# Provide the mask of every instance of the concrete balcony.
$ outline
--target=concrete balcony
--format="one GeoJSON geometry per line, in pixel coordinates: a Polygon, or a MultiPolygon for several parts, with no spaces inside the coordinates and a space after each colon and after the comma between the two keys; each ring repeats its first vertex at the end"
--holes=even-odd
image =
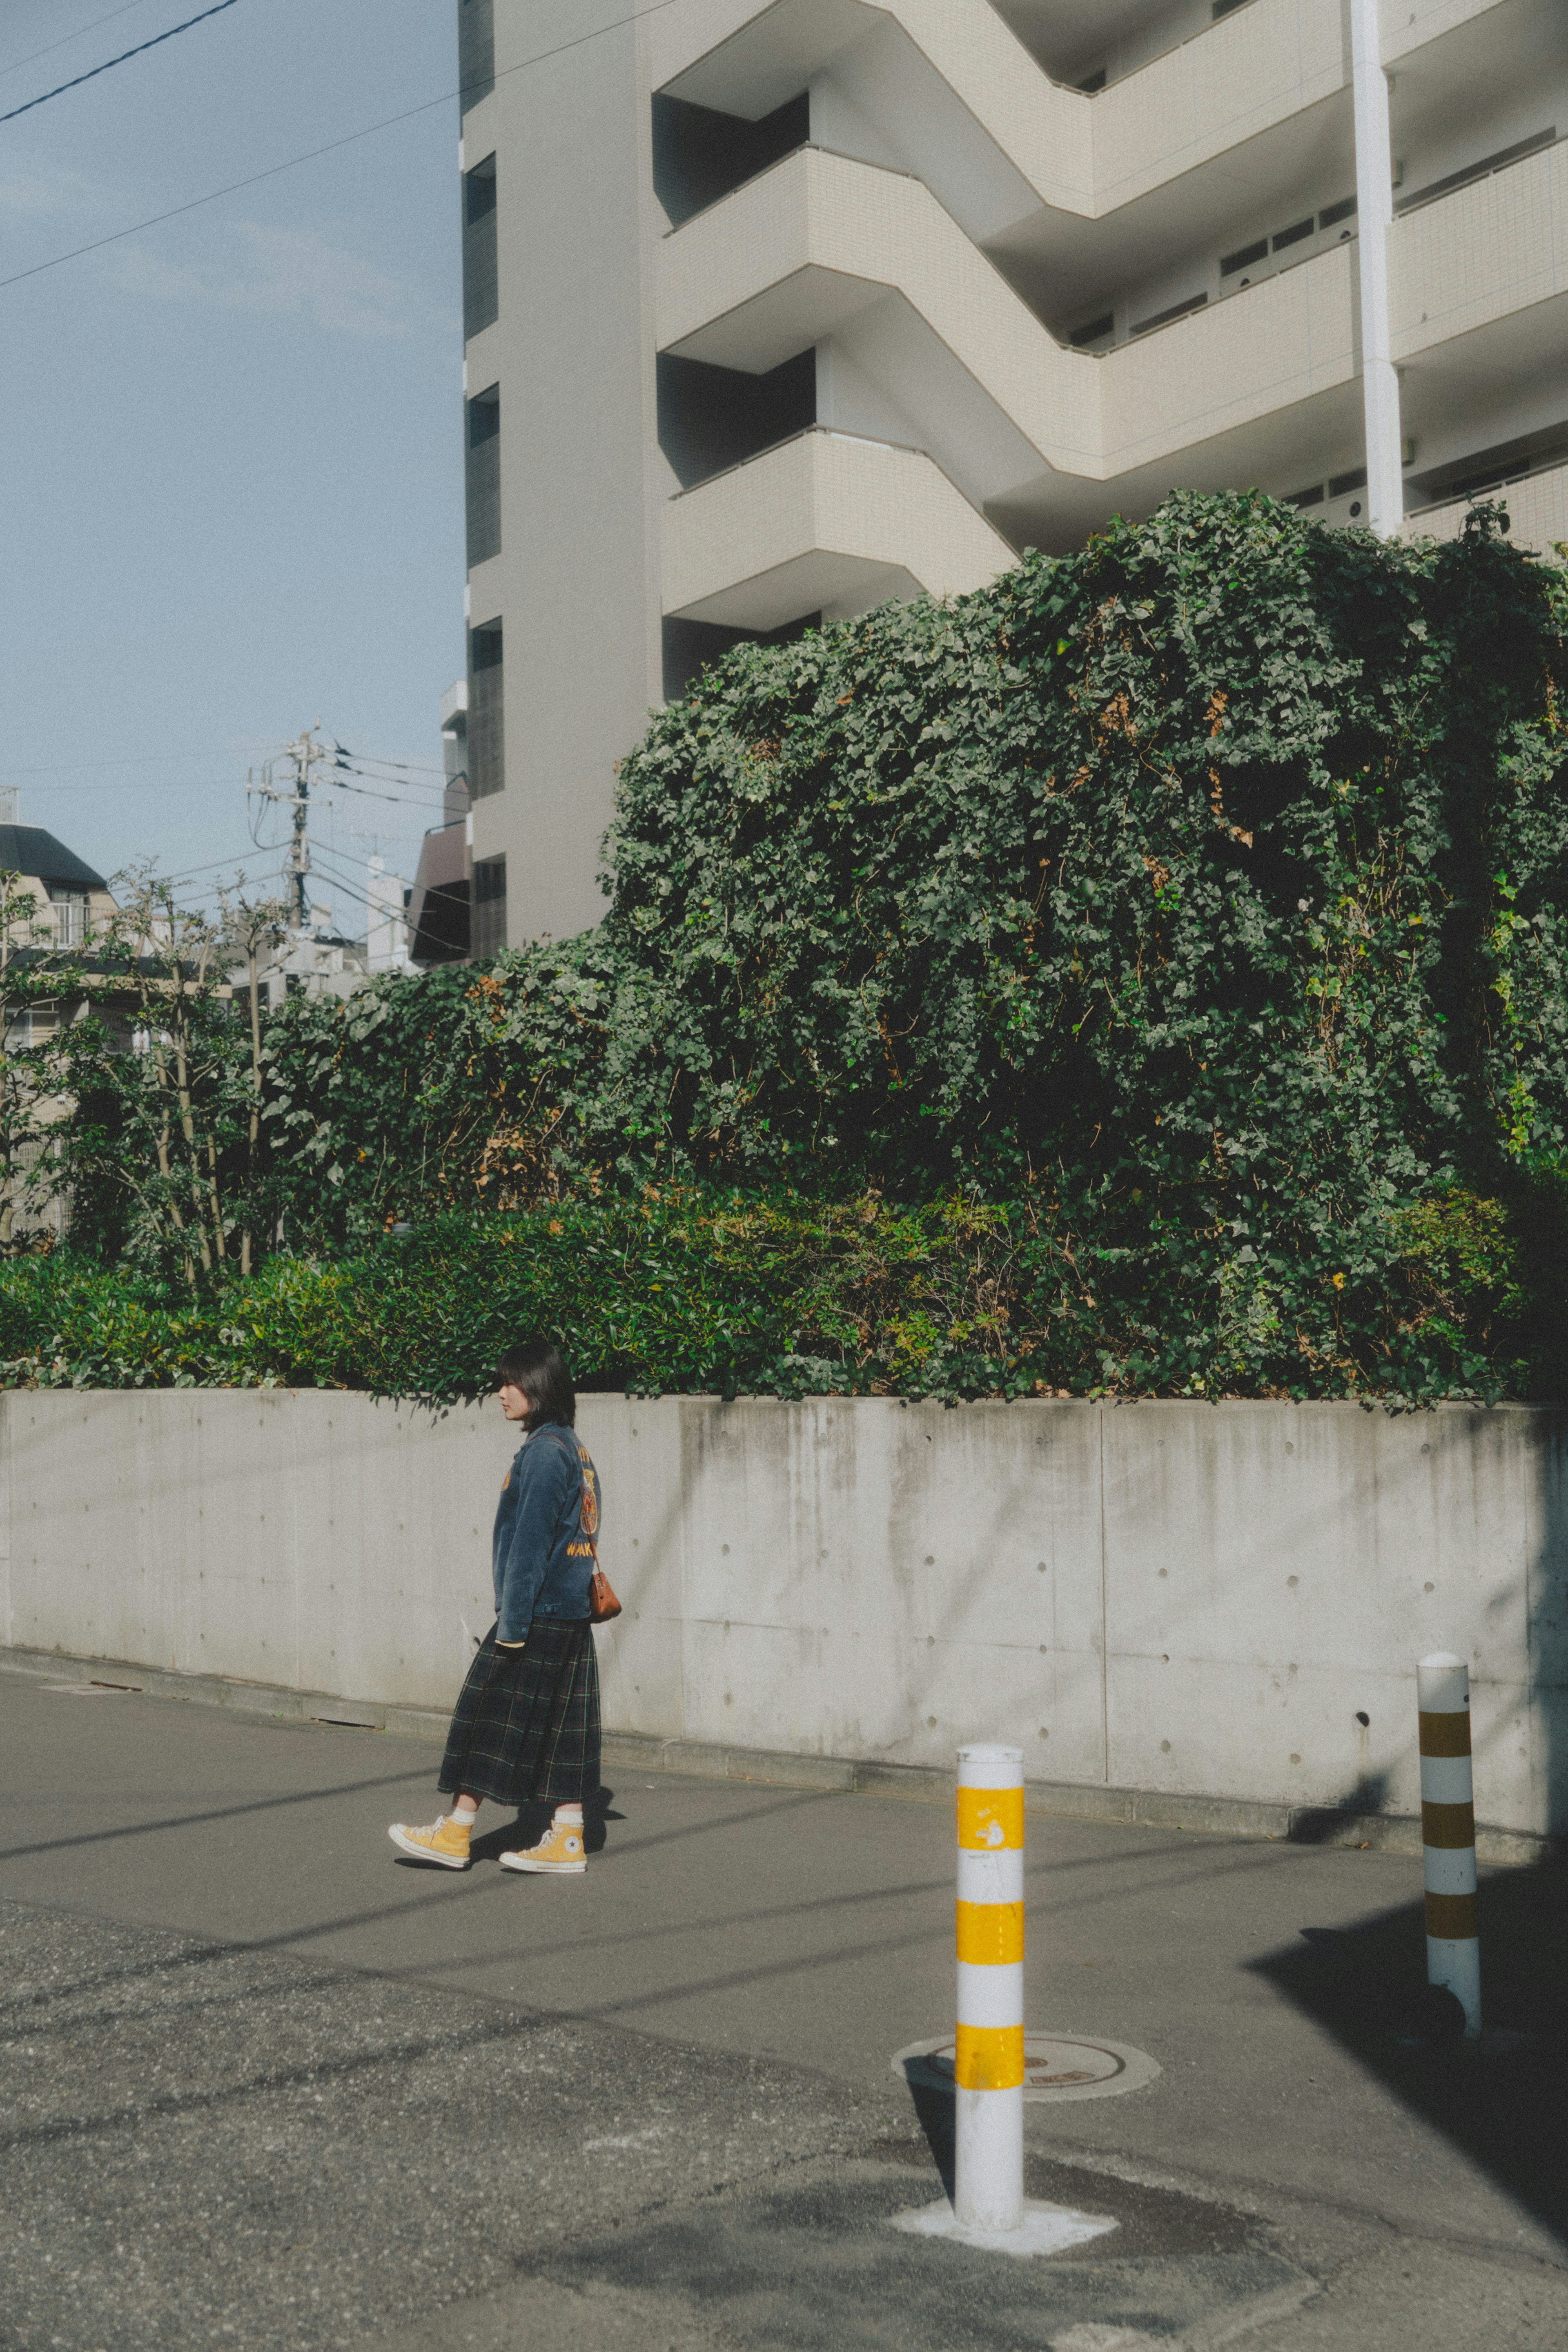
{"type": "MultiPolygon", "coordinates": [[[[811,147],[798,152],[664,239],[659,255],[656,305],[658,347],[690,358],[759,374],[894,299],[902,300],[926,330],[921,364],[936,402],[944,398],[969,459],[968,494],[987,499],[1046,467],[1093,474],[1101,447],[1099,362],[1061,347],[920,180],[811,147]],[[988,435],[973,415],[977,384],[995,413],[988,435]],[[944,353],[956,360],[967,382],[942,366],[944,353]]],[[[925,423],[917,384],[913,412],[925,423]]]]}
{"type": "Polygon", "coordinates": [[[672,499],[665,509],[663,556],[664,611],[668,615],[763,632],[810,612],[842,618],[894,596],[961,594],[979,587],[1014,562],[1014,551],[923,452],[815,428],[672,499]]]}
{"type": "Polygon", "coordinates": [[[1412,513],[1406,519],[1405,538],[1458,539],[1476,499],[1500,503],[1510,514],[1511,545],[1538,555],[1549,554],[1558,543],[1568,542],[1568,466],[1560,466],[1412,513]]]}
{"type": "MultiPolygon", "coordinates": [[[[1113,482],[1130,505],[1153,504],[1178,479],[1197,488],[1252,479],[1277,492],[1342,466],[1358,438],[1355,246],[1340,245],[1098,357],[1065,349],[917,179],[833,152],[803,148],[664,239],[658,259],[657,308],[659,345],[687,357],[760,374],[813,343],[851,362],[863,396],[860,414],[831,413],[831,422],[921,446],[1012,541],[1060,544],[1089,517],[1088,486],[1113,482]]],[[[1406,371],[1406,428],[1419,439],[1434,417],[1481,414],[1518,387],[1552,381],[1568,361],[1568,142],[1561,142],[1402,216],[1389,236],[1396,355],[1406,371]]]]}
{"type": "Polygon", "coordinates": [[[1116,478],[1351,382],[1355,373],[1352,250],[1340,247],[1157,333],[1096,358],[1062,347],[917,180],[818,149],[803,149],[664,239],[660,257],[657,313],[660,346],[684,356],[758,373],[829,337],[882,385],[974,503],[1035,499],[1048,511],[1052,475],[1094,483],[1116,478]]]}
{"type": "MultiPolygon", "coordinates": [[[[774,0],[770,6],[712,0],[655,16],[650,27],[654,85],[679,98],[755,121],[828,75],[904,167],[922,176],[971,236],[986,239],[1040,207],[1096,221],[1239,151],[1349,90],[1348,39],[1336,0],[1253,0],[1090,97],[1056,80],[987,0],[774,0]]],[[[1498,10],[1507,0],[1441,0],[1419,9],[1389,8],[1384,47],[1390,65],[1498,10]]],[[[1296,144],[1322,146],[1322,126],[1301,131],[1296,144]]],[[[1259,179],[1259,158],[1239,159],[1246,181],[1259,179]]]]}

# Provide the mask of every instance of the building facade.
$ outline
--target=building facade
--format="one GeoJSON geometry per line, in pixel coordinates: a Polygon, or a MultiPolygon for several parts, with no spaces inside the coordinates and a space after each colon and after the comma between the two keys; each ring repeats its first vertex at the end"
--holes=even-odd
{"type": "MultiPolygon", "coordinates": [[[[418,965],[468,961],[474,953],[493,956],[507,944],[503,926],[493,919],[497,911],[504,917],[504,894],[499,909],[491,909],[488,933],[482,931],[476,947],[474,939],[472,819],[468,777],[467,681],[459,679],[443,696],[440,713],[444,771],[442,821],[425,831],[409,898],[406,923],[410,959],[418,965]]],[[[505,881],[505,848],[493,858],[488,875],[505,881]]]]}
{"type": "Polygon", "coordinates": [[[669,0],[632,16],[624,0],[460,0],[469,653],[467,737],[475,925],[511,942],[581,929],[603,909],[595,877],[619,760],[657,705],[737,638],[781,636],[897,595],[976,589],[1029,548],[1070,551],[1111,515],[1149,512],[1172,488],[1263,488],[1330,524],[1453,533],[1478,493],[1503,495],[1524,544],[1568,537],[1568,0],[669,0]]]}

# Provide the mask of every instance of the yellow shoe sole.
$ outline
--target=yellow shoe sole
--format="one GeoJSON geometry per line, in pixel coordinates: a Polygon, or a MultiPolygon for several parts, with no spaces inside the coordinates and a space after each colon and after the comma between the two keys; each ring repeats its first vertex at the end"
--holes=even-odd
{"type": "Polygon", "coordinates": [[[499,1859],[502,1868],[519,1872],[542,1874],[580,1874],[586,1872],[586,1857],[560,1862],[536,1859],[526,1852],[517,1851],[501,1854],[499,1859]]]}

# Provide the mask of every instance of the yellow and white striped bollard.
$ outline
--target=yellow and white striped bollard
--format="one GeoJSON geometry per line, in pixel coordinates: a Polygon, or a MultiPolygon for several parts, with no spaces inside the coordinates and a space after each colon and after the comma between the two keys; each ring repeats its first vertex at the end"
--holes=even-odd
{"type": "Polygon", "coordinates": [[[1428,1983],[1448,1988],[1464,2006],[1466,2039],[1477,2039],[1482,2032],[1469,1696],[1467,1664],[1456,1655],[1445,1653],[1425,1658],[1418,1665],[1418,1710],[1427,1967],[1428,1983]]]}
{"type": "Polygon", "coordinates": [[[956,2116],[955,2219],[960,2228],[1002,2232],[1020,2228],[1024,2221],[1022,2100],[1024,2078],[1023,1969],[1024,1932],[1022,1749],[1015,1747],[976,1745],[958,1749],[957,1829],[956,2116]]]}

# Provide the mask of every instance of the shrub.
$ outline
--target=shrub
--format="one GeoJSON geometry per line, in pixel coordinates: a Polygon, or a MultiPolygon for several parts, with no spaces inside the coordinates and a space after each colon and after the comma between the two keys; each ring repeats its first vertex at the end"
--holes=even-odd
{"type": "MultiPolygon", "coordinates": [[[[597,931],[468,971],[382,981],[347,1003],[296,1002],[271,1019],[264,1055],[267,1211],[296,1253],[389,1270],[373,1237],[395,1221],[516,1212],[538,1267],[558,1266],[551,1218],[632,1283],[655,1197],[692,1312],[603,1296],[599,1357],[661,1385],[831,1375],[974,1392],[1022,1381],[1179,1393],[1485,1394],[1555,1381],[1546,1275],[1568,1115],[1568,819],[1561,789],[1563,573],[1509,549],[1484,509],[1460,542],[1400,544],[1322,529],[1263,498],[1182,495],[1062,560],[1033,556],[975,597],[887,606],[779,647],[743,646],[661,714],[623,763],[607,855],[612,902],[597,931]],[[885,1252],[874,1278],[858,1229],[885,1252]]],[[[551,1288],[524,1295],[559,1327],[577,1313],[581,1264],[551,1288]]]]}

